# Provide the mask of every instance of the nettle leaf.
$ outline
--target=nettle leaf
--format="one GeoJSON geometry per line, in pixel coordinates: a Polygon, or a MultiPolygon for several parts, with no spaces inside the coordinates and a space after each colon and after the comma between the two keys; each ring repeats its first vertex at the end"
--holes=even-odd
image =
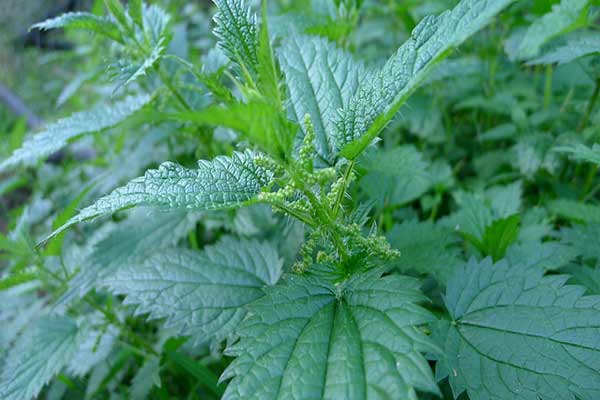
{"type": "Polygon", "coordinates": [[[34,164],[40,159],[66,146],[68,142],[86,133],[97,132],[114,126],[125,120],[150,102],[152,96],[144,95],[128,97],[121,101],[111,104],[100,104],[90,110],[79,112],[50,124],[43,130],[35,134],[23,143],[22,147],[18,149],[7,159],[0,163],[0,172],[21,164],[29,166],[34,164]]]}
{"type": "Polygon", "coordinates": [[[218,45],[231,61],[235,63],[244,71],[255,75],[258,62],[257,52],[258,42],[258,33],[256,16],[251,12],[250,8],[246,6],[244,0],[214,0],[218,10],[214,17],[214,21],[216,25],[213,32],[219,40],[218,45]]]}
{"type": "Polygon", "coordinates": [[[144,175],[133,180],[96,201],[93,205],[86,207],[50,236],[54,236],[70,226],[79,222],[105,214],[112,213],[130,207],[143,205],[172,210],[181,209],[213,210],[233,208],[255,199],[263,187],[270,183],[273,176],[273,172],[254,163],[254,152],[246,151],[242,153],[235,152],[230,156],[220,156],[210,161],[200,160],[196,169],[186,168],[172,162],[165,162],[155,170],[148,170],[144,175]]]}
{"type": "Polygon", "coordinates": [[[412,32],[411,36],[385,64],[382,68],[370,74],[361,81],[356,93],[335,121],[337,128],[335,135],[337,150],[346,158],[353,159],[364,150],[396,113],[400,107],[430,72],[435,65],[446,56],[453,47],[457,46],[490,22],[492,18],[513,1],[509,0],[462,0],[456,7],[437,16],[430,16],[421,21],[412,32]]]}
{"type": "Polygon", "coordinates": [[[562,228],[559,233],[558,236],[563,244],[575,249],[580,256],[585,259],[591,259],[600,261],[600,246],[598,240],[600,237],[600,224],[596,223],[594,224],[582,225],[578,225],[568,228],[562,228]]]}
{"type": "Polygon", "coordinates": [[[30,29],[34,29],[47,30],[61,28],[67,28],[82,29],[91,31],[107,37],[118,42],[122,43],[123,41],[119,28],[110,18],[97,16],[93,14],[85,12],[68,12],[57,17],[48,19],[42,22],[34,24],[30,29]]]}
{"type": "Polygon", "coordinates": [[[446,283],[456,266],[460,264],[460,250],[457,246],[459,238],[451,229],[428,222],[410,221],[395,225],[387,235],[388,240],[393,247],[401,251],[401,257],[393,264],[402,271],[416,271],[423,274],[431,274],[442,283],[446,283]]]}
{"type": "MultiPolygon", "coordinates": [[[[568,154],[574,159],[578,161],[584,161],[589,162],[600,165],[600,144],[594,144],[591,148],[583,144],[579,143],[568,146],[559,146],[554,148],[554,151],[568,154]]],[[[600,45],[600,35],[599,37],[598,44],[600,45]]]]}
{"type": "Polygon", "coordinates": [[[553,45],[543,51],[539,57],[527,62],[528,65],[551,64],[565,64],[573,61],[579,58],[594,54],[600,53],[600,33],[594,31],[584,32],[577,31],[571,34],[558,44],[553,45]]]}
{"type": "Polygon", "coordinates": [[[219,342],[228,337],[246,314],[246,305],[264,295],[263,288],[275,284],[280,277],[283,263],[274,246],[267,242],[226,237],[215,245],[206,247],[203,253],[179,248],[173,248],[156,253],[140,265],[133,265],[120,268],[104,281],[111,292],[126,295],[125,303],[137,305],[136,314],[148,314],[151,319],[166,318],[166,327],[176,329],[181,335],[192,336],[196,345],[215,341],[219,342]]]}
{"type": "Polygon", "coordinates": [[[163,56],[166,49],[164,39],[161,38],[146,59],[138,63],[120,60],[108,66],[108,73],[112,80],[116,82],[116,86],[113,90],[114,93],[132,83],[138,79],[148,74],[150,71],[163,56]]]}
{"type": "Polygon", "coordinates": [[[495,220],[490,224],[486,226],[481,240],[467,233],[464,234],[468,241],[476,247],[483,255],[490,256],[495,260],[501,259],[505,254],[507,247],[517,239],[519,233],[520,215],[516,214],[508,217],[495,220]]]}
{"type": "Polygon", "coordinates": [[[78,335],[79,331],[76,321],[68,317],[42,317],[29,326],[26,332],[18,340],[7,356],[2,371],[0,382],[0,398],[7,400],[28,400],[36,397],[46,383],[64,368],[76,351],[80,340],[78,335]]]}
{"type": "Polygon", "coordinates": [[[437,350],[417,326],[432,321],[433,316],[415,303],[426,300],[419,290],[419,282],[413,278],[397,275],[381,276],[382,270],[372,270],[354,276],[343,283],[333,284],[313,276],[288,276],[283,282],[267,290],[267,295],[252,304],[247,318],[237,330],[240,340],[228,348],[227,354],[237,357],[224,372],[221,379],[231,379],[223,399],[306,399],[310,398],[337,399],[391,398],[416,399],[415,389],[438,394],[428,364],[420,352],[437,350]]]}
{"type": "Polygon", "coordinates": [[[195,225],[199,217],[184,210],[167,212],[137,209],[132,212],[126,220],[108,227],[107,232],[100,232],[105,236],[94,243],[91,250],[80,262],[80,269],[68,284],[68,288],[58,301],[58,305],[67,305],[73,300],[82,297],[95,287],[100,285],[103,279],[112,275],[116,270],[124,265],[137,266],[150,255],[160,250],[175,246],[195,225]]]}
{"type": "Polygon", "coordinates": [[[587,16],[589,0],[562,0],[560,3],[553,6],[552,11],[543,16],[530,25],[524,33],[519,32],[514,35],[507,41],[506,50],[509,56],[513,60],[522,60],[534,57],[538,55],[542,46],[554,37],[572,30],[584,24],[587,16]]]}
{"type": "Polygon", "coordinates": [[[435,335],[445,350],[437,365],[436,376],[441,379],[448,375],[455,397],[466,391],[470,399],[543,400],[592,400],[600,397],[600,296],[583,296],[585,289],[579,286],[564,285],[569,276],[557,275],[543,277],[544,269],[521,265],[510,266],[505,260],[493,265],[489,258],[481,262],[471,261],[458,270],[448,285],[445,301],[453,322],[440,322],[435,335]]]}
{"type": "Polygon", "coordinates": [[[160,370],[160,359],[155,356],[149,356],[144,363],[138,370],[131,382],[128,392],[131,400],[144,400],[148,398],[154,386],[161,387],[160,370]]]}
{"type": "Polygon", "coordinates": [[[360,179],[359,186],[370,198],[377,201],[380,206],[388,205],[395,206],[404,204],[418,198],[430,189],[433,179],[429,172],[430,165],[424,160],[422,154],[412,146],[401,146],[392,149],[374,152],[362,162],[366,170],[365,175],[360,179]]]}
{"type": "Polygon", "coordinates": [[[333,119],[339,109],[346,107],[351,97],[355,92],[359,84],[359,79],[365,69],[362,63],[354,61],[351,54],[337,47],[323,38],[293,34],[285,39],[277,54],[286,79],[290,101],[290,112],[294,120],[302,125],[305,115],[309,114],[314,127],[316,139],[315,146],[317,154],[321,161],[330,165],[333,161],[332,149],[335,127],[333,119]]]}
{"type": "Polygon", "coordinates": [[[591,204],[585,204],[575,200],[565,199],[558,199],[549,202],[548,209],[553,213],[559,216],[572,221],[587,223],[600,223],[600,206],[591,204]]]}

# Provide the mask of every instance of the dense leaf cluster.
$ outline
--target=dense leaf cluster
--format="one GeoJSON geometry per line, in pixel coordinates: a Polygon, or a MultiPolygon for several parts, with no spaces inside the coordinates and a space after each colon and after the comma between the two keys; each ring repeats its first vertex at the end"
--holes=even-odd
{"type": "Polygon", "coordinates": [[[32,30],[64,29],[68,37],[81,44],[75,56],[87,59],[78,74],[58,95],[57,105],[74,112],[29,134],[15,121],[0,148],[0,195],[22,202],[0,202],[6,232],[0,235],[0,399],[68,399],[351,399],[594,400],[600,398],[600,127],[600,56],[599,7],[596,1],[429,0],[422,2],[217,0],[207,8],[177,0],[158,2],[103,0],[87,11],[70,12],[33,25],[32,30]],[[98,104],[82,111],[79,105],[91,99],[98,104]]]}

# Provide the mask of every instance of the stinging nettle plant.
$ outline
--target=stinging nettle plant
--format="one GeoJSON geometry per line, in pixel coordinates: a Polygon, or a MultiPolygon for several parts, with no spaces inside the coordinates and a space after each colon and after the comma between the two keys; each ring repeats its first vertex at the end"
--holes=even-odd
{"type": "MultiPolygon", "coordinates": [[[[131,0],[126,8],[118,0],[105,0],[107,16],[73,12],[35,25],[39,29],[67,28],[88,30],[109,42],[111,55],[118,59],[105,67],[113,86],[112,101],[50,124],[0,164],[0,170],[33,165],[86,133],[106,130],[132,117],[153,124],[167,123],[186,128],[226,127],[238,133],[235,151],[222,146],[212,149],[214,157],[190,167],[167,161],[80,209],[78,201],[61,215],[37,251],[46,252],[61,243],[74,225],[136,207],[114,230],[96,235],[86,257],[96,261],[59,280],[62,288],[50,314],[39,319],[21,336],[6,357],[0,382],[0,399],[34,399],[46,383],[64,370],[78,377],[88,373],[97,359],[108,357],[113,344],[124,338],[143,352],[144,363],[135,379],[153,382],[166,358],[177,363],[177,353],[139,338],[125,326],[127,305],[133,305],[136,314],[162,321],[172,337],[187,337],[186,346],[219,348],[225,343],[224,355],[233,358],[211,390],[226,399],[412,399],[443,395],[437,383],[447,378],[456,399],[465,392],[472,399],[600,399],[600,297],[586,295],[581,287],[567,284],[565,275],[547,274],[542,260],[512,258],[506,249],[515,239],[520,219],[497,209],[481,211],[489,220],[482,231],[464,231],[465,239],[487,258],[461,263],[450,275],[429,271],[440,283],[441,307],[433,307],[420,278],[399,272],[404,250],[391,245],[376,224],[365,224],[369,205],[357,205],[350,197],[351,187],[361,172],[359,165],[374,143],[405,102],[452,50],[494,20],[512,0],[461,0],[454,8],[418,22],[404,44],[383,64],[375,67],[356,60],[350,51],[327,39],[293,31],[281,38],[269,30],[266,0],[257,13],[242,0],[215,0],[214,34],[223,64],[214,69],[200,67],[168,52],[173,23],[162,8],[131,0]],[[285,223],[274,228],[283,241],[288,229],[301,229],[298,256],[290,257],[276,241],[227,235],[201,249],[178,245],[208,212],[248,207],[266,203],[285,223]],[[185,75],[211,96],[210,104],[198,103],[178,79],[185,75]],[[122,311],[95,303],[96,290],[123,297],[122,311]],[[91,309],[86,313],[69,312],[81,304],[91,309]]],[[[340,13],[352,20],[362,2],[336,1],[340,13]]],[[[400,225],[400,243],[424,227],[400,225]]],[[[33,273],[25,269],[11,277],[26,283],[33,273]]],[[[439,249],[443,262],[457,262],[450,250],[439,249]]],[[[464,195],[465,208],[479,200],[464,195]]],[[[425,234],[444,235],[431,226],[425,234]]],[[[593,163],[597,154],[586,148],[593,163]]],[[[409,158],[411,149],[399,155],[409,158]]]]}

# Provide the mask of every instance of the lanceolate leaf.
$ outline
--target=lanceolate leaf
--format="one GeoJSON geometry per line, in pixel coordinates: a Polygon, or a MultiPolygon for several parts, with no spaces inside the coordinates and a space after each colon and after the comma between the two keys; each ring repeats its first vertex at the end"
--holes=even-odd
{"type": "Polygon", "coordinates": [[[78,345],[78,328],[76,323],[73,319],[66,317],[43,317],[31,325],[10,351],[3,366],[0,382],[0,397],[4,400],[28,400],[36,397],[44,385],[66,365],[74,354],[78,345]]]}
{"type": "Polygon", "coordinates": [[[436,374],[440,379],[448,375],[456,397],[466,389],[470,399],[527,400],[591,400],[600,398],[600,296],[583,296],[585,288],[565,285],[568,276],[555,275],[543,277],[544,269],[520,264],[511,266],[504,260],[494,265],[489,258],[479,263],[473,260],[459,269],[449,283],[445,300],[453,322],[441,322],[437,334],[446,351],[438,363],[436,374]]]}
{"type": "Polygon", "coordinates": [[[254,198],[272,179],[272,172],[254,163],[254,155],[250,150],[243,153],[234,152],[232,156],[220,156],[210,161],[200,160],[196,169],[189,169],[171,162],[165,162],[155,170],[148,170],[144,176],[135,179],[98,200],[92,205],[84,209],[50,236],[56,235],[73,224],[105,214],[112,213],[128,207],[144,205],[173,210],[180,209],[212,210],[236,207],[254,198]]]}
{"type": "Polygon", "coordinates": [[[237,357],[226,370],[221,379],[233,378],[227,388],[224,399],[332,399],[336,400],[382,398],[416,399],[415,389],[436,393],[437,389],[432,379],[428,364],[420,352],[436,350],[416,326],[431,321],[432,315],[415,304],[425,299],[419,291],[419,283],[415,279],[396,275],[381,277],[381,270],[356,275],[344,283],[330,284],[312,276],[290,276],[281,284],[269,289],[267,295],[250,305],[250,314],[237,331],[241,340],[228,349],[228,354],[237,357]]]}
{"type": "Polygon", "coordinates": [[[315,145],[317,153],[321,160],[329,164],[333,161],[332,153],[333,135],[335,131],[334,118],[338,110],[347,106],[349,100],[358,86],[360,76],[365,72],[362,64],[354,61],[350,54],[338,48],[333,44],[322,38],[300,35],[290,35],[284,42],[278,53],[282,69],[285,75],[290,98],[290,109],[293,119],[302,124],[305,114],[310,115],[315,130],[316,138],[315,145]]]}
{"type": "Polygon", "coordinates": [[[100,131],[112,127],[125,120],[151,101],[151,96],[145,95],[127,97],[123,100],[109,105],[101,104],[89,110],[77,113],[48,125],[43,131],[35,134],[29,139],[24,142],[22,147],[14,152],[9,158],[0,163],[0,172],[19,164],[32,165],[38,160],[49,155],[67,145],[69,141],[85,133],[100,131]]]}
{"type": "Polygon", "coordinates": [[[419,23],[412,32],[410,37],[386,63],[383,67],[362,80],[355,95],[349,103],[341,112],[335,123],[337,127],[335,134],[337,148],[344,157],[353,159],[364,150],[380,131],[393,117],[400,107],[428,74],[433,66],[447,55],[449,50],[461,43],[488,23],[496,14],[513,1],[511,0],[462,0],[456,7],[437,16],[429,16],[419,23]]]}
{"type": "Polygon", "coordinates": [[[213,0],[219,9],[214,18],[216,25],[214,32],[219,40],[218,45],[230,60],[238,64],[244,70],[255,75],[258,61],[257,56],[258,34],[256,16],[252,14],[250,8],[246,6],[244,0],[213,0]]]}
{"type": "Polygon", "coordinates": [[[119,269],[105,281],[110,290],[116,293],[126,295],[126,304],[137,304],[137,313],[148,313],[152,319],[166,318],[166,327],[176,328],[180,334],[192,336],[195,343],[205,343],[213,341],[220,341],[228,337],[246,314],[245,305],[265,295],[262,288],[276,283],[281,273],[282,261],[273,245],[252,240],[239,240],[231,238],[225,238],[215,245],[207,247],[205,251],[199,252],[178,248],[162,251],[152,256],[140,265],[132,265],[119,269]]]}
{"type": "Polygon", "coordinates": [[[124,42],[118,27],[111,19],[105,17],[101,17],[85,12],[69,12],[36,24],[31,27],[31,29],[49,30],[52,29],[70,27],[68,28],[84,29],[106,36],[118,42],[124,42]]]}

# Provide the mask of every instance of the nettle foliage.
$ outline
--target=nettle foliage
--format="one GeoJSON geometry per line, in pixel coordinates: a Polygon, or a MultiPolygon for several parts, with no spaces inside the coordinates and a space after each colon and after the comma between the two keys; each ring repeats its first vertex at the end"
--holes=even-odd
{"type": "MultiPolygon", "coordinates": [[[[0,283],[3,330],[0,399],[19,400],[45,395],[93,398],[109,393],[118,398],[168,398],[170,379],[192,379],[189,398],[262,399],[407,399],[446,397],[478,399],[600,399],[600,246],[600,207],[593,202],[595,173],[600,161],[600,148],[571,134],[558,141],[522,120],[527,117],[516,97],[462,98],[453,103],[457,111],[480,107],[512,119],[481,133],[479,141],[510,143],[503,154],[485,150],[489,160],[472,160],[484,183],[458,189],[450,162],[458,157],[436,158],[413,144],[383,148],[376,143],[408,100],[403,123],[422,134],[438,121],[434,101],[414,91],[483,66],[468,59],[444,60],[458,46],[509,10],[512,0],[460,0],[453,8],[415,23],[405,42],[383,63],[360,61],[352,51],[349,35],[358,23],[362,1],[332,1],[327,16],[307,15],[308,28],[293,17],[271,17],[265,0],[256,8],[240,0],[215,0],[214,31],[216,46],[206,53],[200,66],[171,50],[176,25],[164,8],[135,1],[105,0],[106,16],[76,11],[36,24],[34,29],[90,30],[107,47],[103,76],[111,87],[109,100],[49,124],[0,163],[0,171],[34,166],[77,139],[117,127],[166,126],[200,138],[208,159],[194,160],[171,148],[172,161],[144,159],[147,150],[160,147],[164,136],[131,146],[121,162],[133,169],[94,190],[90,186],[58,212],[39,244],[28,233],[36,214],[25,210],[13,232],[0,242],[12,261],[0,283]],[[577,183],[581,165],[592,166],[580,185],[582,202],[569,194],[526,209],[525,192],[536,175],[571,174],[577,183]],[[22,316],[9,313],[11,297],[28,306],[22,316]],[[484,174],[496,165],[515,164],[509,172],[484,174]],[[429,221],[420,221],[411,203],[429,212],[429,221]],[[129,174],[154,163],[159,163],[131,180],[129,174]],[[551,221],[570,221],[556,230],[551,221]],[[119,389],[119,382],[129,382],[128,390],[119,389]],[[227,132],[229,139],[217,138],[217,132],[227,132]],[[582,163],[571,172],[569,162],[582,163]],[[202,228],[211,234],[201,241],[202,228]]],[[[578,59],[598,85],[573,128],[593,139],[594,108],[600,83],[597,73],[598,31],[588,26],[597,11],[588,1],[563,1],[525,27],[518,27],[504,43],[509,57],[533,65],[567,64],[578,59]]],[[[431,133],[422,143],[439,141],[431,133]]]]}

